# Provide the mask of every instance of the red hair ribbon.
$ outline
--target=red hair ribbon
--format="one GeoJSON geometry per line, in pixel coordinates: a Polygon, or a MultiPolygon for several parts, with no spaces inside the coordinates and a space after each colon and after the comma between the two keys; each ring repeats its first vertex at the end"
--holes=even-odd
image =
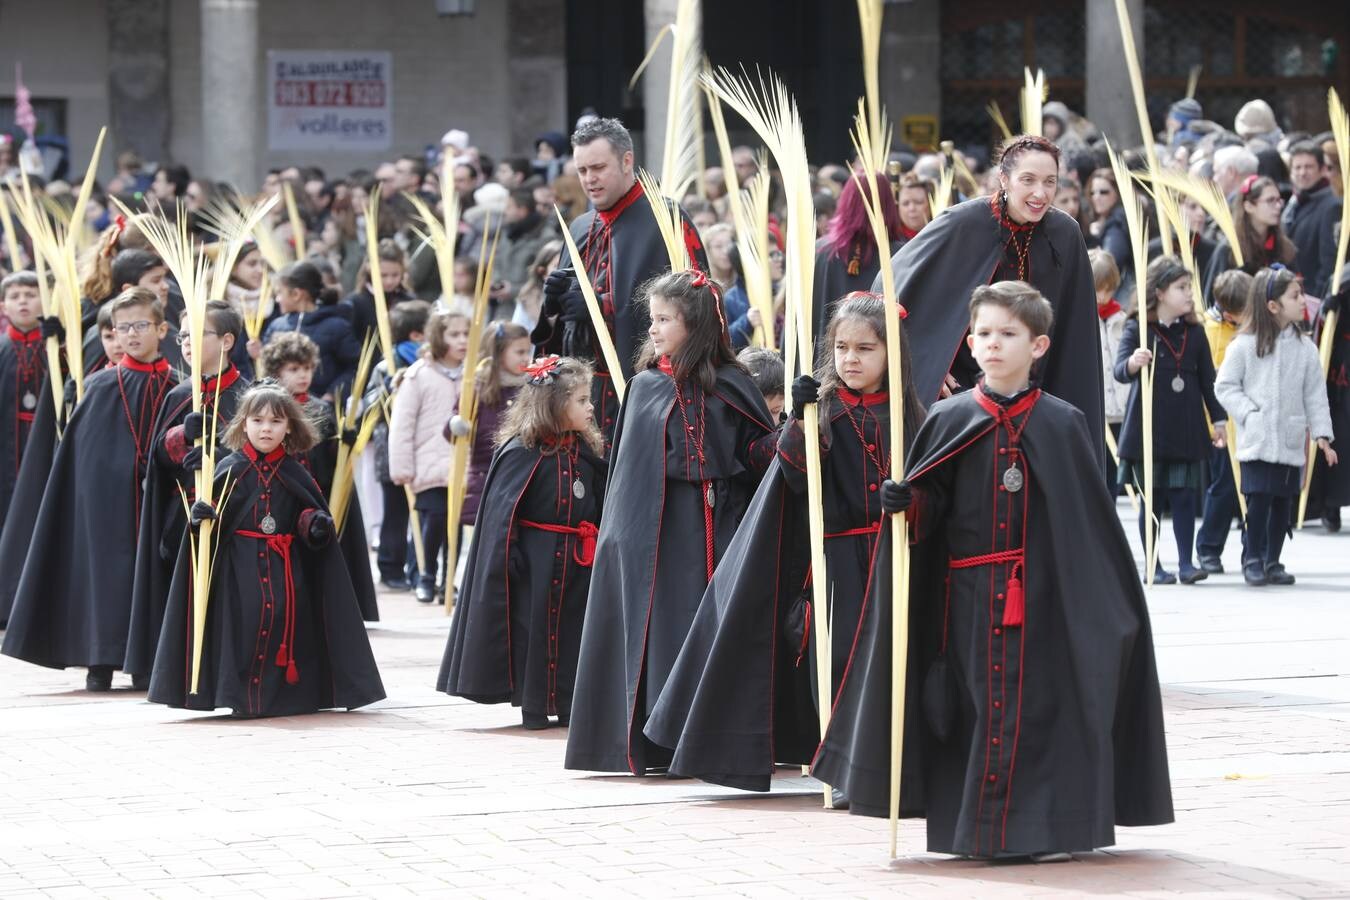
{"type": "Polygon", "coordinates": [[[908,313],[906,307],[901,304],[897,304],[898,314],[900,319],[903,320],[907,319],[908,313]]]}
{"type": "Polygon", "coordinates": [[[124,215],[118,214],[113,221],[113,232],[103,252],[104,257],[113,257],[117,251],[118,245],[127,225],[127,221],[124,215]]]}
{"type": "Polygon", "coordinates": [[[551,383],[554,379],[562,358],[556,354],[537,359],[524,370],[531,384],[541,385],[551,383]]]}
{"type": "Polygon", "coordinates": [[[1252,186],[1260,176],[1257,174],[1251,174],[1245,178],[1240,188],[1240,193],[1244,196],[1248,195],[1252,186]]]}
{"type": "Polygon", "coordinates": [[[690,286],[694,288],[709,288],[713,294],[714,307],[723,331],[727,332],[727,324],[723,310],[721,287],[709,278],[705,272],[695,266],[685,270],[690,280],[690,286]]]}
{"type": "Polygon", "coordinates": [[[701,288],[707,286],[709,282],[707,276],[702,270],[692,266],[688,271],[691,286],[695,288],[701,288]]]}

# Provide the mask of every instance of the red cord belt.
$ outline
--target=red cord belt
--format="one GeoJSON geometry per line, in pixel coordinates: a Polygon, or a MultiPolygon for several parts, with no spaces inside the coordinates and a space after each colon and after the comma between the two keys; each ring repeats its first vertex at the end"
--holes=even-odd
{"type": "Polygon", "coordinates": [[[286,681],[290,684],[299,683],[299,673],[295,662],[294,651],[296,623],[296,605],[291,553],[293,536],[289,534],[267,534],[253,531],[239,530],[238,535],[264,541],[268,547],[282,558],[284,570],[285,592],[284,621],[282,640],[275,659],[276,666],[286,668],[286,681]]]}
{"type": "Polygon", "coordinates": [[[586,520],[574,526],[520,520],[518,524],[522,526],[556,534],[567,534],[576,536],[579,540],[574,544],[573,557],[576,563],[583,567],[590,567],[594,560],[598,529],[596,525],[586,520]]]}
{"type": "Polygon", "coordinates": [[[830,539],[846,537],[878,534],[882,523],[878,521],[868,525],[833,533],[826,533],[823,538],[830,539]]]}
{"type": "Polygon", "coordinates": [[[1010,550],[963,558],[951,558],[948,564],[950,569],[961,569],[1008,563],[1013,565],[1006,584],[1006,599],[1002,626],[1007,627],[1019,627],[1023,625],[1025,612],[1025,604],[1022,577],[1024,573],[1024,549],[1020,548],[1015,550],[1010,550]]]}

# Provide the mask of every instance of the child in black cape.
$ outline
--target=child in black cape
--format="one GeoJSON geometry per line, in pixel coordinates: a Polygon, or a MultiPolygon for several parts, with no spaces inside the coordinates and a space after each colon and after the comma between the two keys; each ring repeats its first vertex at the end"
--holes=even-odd
{"type": "MultiPolygon", "coordinates": [[[[1053,309],[1034,288],[1016,281],[979,287],[972,296],[970,348],[984,375],[975,389],[935,403],[912,445],[904,483],[886,482],[881,491],[887,513],[909,509],[912,548],[901,814],[927,817],[928,850],[981,858],[1031,856],[1044,861],[1113,844],[1115,825],[1163,824],[1173,820],[1161,703],[1144,595],[1082,412],[1029,383],[1030,366],[1047,350],[1053,309]]],[[[889,529],[884,527],[859,634],[812,774],[846,793],[853,813],[885,817],[889,808],[892,596],[889,529]]]]}
{"type": "MultiPolygon", "coordinates": [[[[337,435],[334,404],[311,394],[309,390],[319,359],[318,346],[302,332],[284,332],[275,336],[264,348],[259,361],[262,371],[285,387],[302,407],[318,433],[318,441],[296,458],[316,481],[325,498],[330,498],[336,469],[339,439],[351,443],[354,439],[353,434],[337,435]]],[[[346,518],[338,541],[365,621],[379,621],[379,615],[362,510],[354,489],[350,493],[346,518]]]]}
{"type": "MultiPolygon", "coordinates": [[[[890,397],[886,391],[887,355],[884,300],[875,294],[854,293],[836,303],[821,342],[817,378],[803,374],[792,385],[793,415],[779,437],[778,453],[705,594],[685,645],[645,730],[652,742],[675,749],[671,772],[749,790],[768,791],[775,763],[809,764],[819,740],[813,619],[805,453],[800,413],[806,403],[820,403],[823,502],[831,642],[832,693],[839,685],[853,642],[882,520],[878,487],[889,472],[890,397]]],[[[903,330],[899,358],[905,385],[905,430],[912,439],[924,412],[910,381],[903,330]]]]}
{"type": "Polygon", "coordinates": [[[84,381],[84,397],[71,414],[56,453],[33,531],[1,652],[40,665],[56,668],[88,666],[87,688],[98,692],[110,689],[113,670],[123,665],[126,650],[144,477],[152,454],[153,426],[165,398],[176,379],[158,350],[166,325],[160,300],[148,289],[131,288],[112,301],[112,318],[125,353],[118,367],[94,373],[84,381]]]}
{"type": "Polygon", "coordinates": [[[198,693],[190,693],[194,611],[191,582],[195,561],[188,540],[181,543],[150,687],[149,700],[175,707],[204,710],[228,707],[238,716],[284,716],[335,708],[354,709],[382,699],[385,694],[336,537],[334,523],[317,483],[295,457],[312,447],[318,435],[289,391],[266,379],[246,391],[224,441],[237,450],[218,464],[214,481],[215,507],[199,500],[192,506],[191,527],[197,530],[204,519],[216,520],[215,547],[198,693]]]}
{"type": "MultiPolygon", "coordinates": [[[[127,652],[122,669],[133,676],[133,684],[146,688],[153,664],[175,562],[187,525],[183,499],[195,500],[195,472],[200,469],[202,452],[195,442],[215,436],[217,447],[223,449],[224,433],[249,382],[232,362],[233,349],[243,337],[243,317],[225,300],[208,301],[202,343],[202,412],[192,412],[192,386],[188,380],[169,391],[154,430],[153,445],[142,505],[127,652]]],[[[185,312],[179,333],[186,364],[191,365],[190,324],[185,312]]],[[[227,454],[218,449],[217,460],[227,454]]]]}
{"type": "Polygon", "coordinates": [[[612,448],[606,515],[600,532],[586,614],[566,758],[567,768],[640,773],[669,765],[670,751],[652,744],[641,732],[680,650],[717,561],[730,542],[764,470],[773,458],[776,440],[763,399],[729,344],[719,296],[704,273],[694,269],[657,277],[647,289],[651,323],[623,402],[612,448]]]}
{"type": "Polygon", "coordinates": [[[42,389],[49,381],[47,374],[47,345],[40,326],[41,307],[37,277],[32,271],[19,271],[6,276],[0,283],[0,295],[8,322],[4,334],[0,336],[0,527],[4,522],[15,488],[25,449],[32,430],[42,389]]]}
{"type": "Polygon", "coordinates": [[[594,421],[590,367],[577,359],[551,356],[537,361],[526,370],[527,379],[497,434],[500,445],[487,477],[465,568],[463,583],[437,685],[438,690],[482,703],[510,702],[521,708],[523,725],[532,729],[547,728],[549,715],[568,725],[587,596],[604,491],[603,439],[594,421]]]}

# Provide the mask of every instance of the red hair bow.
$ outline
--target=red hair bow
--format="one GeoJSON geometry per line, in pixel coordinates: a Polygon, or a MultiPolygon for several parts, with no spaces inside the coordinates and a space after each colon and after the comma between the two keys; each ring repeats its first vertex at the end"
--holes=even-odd
{"type": "Polygon", "coordinates": [[[1248,195],[1254,183],[1260,176],[1257,174],[1251,174],[1245,178],[1240,188],[1240,193],[1244,196],[1248,195]]]}
{"type": "Polygon", "coordinates": [[[697,288],[706,287],[709,283],[708,277],[704,272],[696,267],[687,270],[690,275],[690,283],[692,287],[697,288]]]}
{"type": "Polygon", "coordinates": [[[722,295],[720,287],[716,282],[711,281],[705,272],[695,266],[685,271],[689,276],[691,287],[696,289],[708,287],[713,295],[713,304],[724,333],[727,329],[726,319],[722,308],[722,295]]]}
{"type": "Polygon", "coordinates": [[[562,360],[557,354],[537,359],[525,369],[525,373],[530,383],[537,385],[542,385],[552,383],[556,376],[556,372],[562,360]]]}

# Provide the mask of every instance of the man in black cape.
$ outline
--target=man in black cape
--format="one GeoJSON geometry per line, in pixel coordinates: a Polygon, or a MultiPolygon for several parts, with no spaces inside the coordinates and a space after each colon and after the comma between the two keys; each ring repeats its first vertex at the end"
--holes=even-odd
{"type": "Polygon", "coordinates": [[[126,335],[128,350],[118,367],[93,374],[85,382],[85,394],[70,417],[55,455],[0,653],[52,668],[89,667],[88,688],[107,691],[113,670],[125,662],[143,484],[151,448],[152,429],[162,403],[176,379],[156,348],[163,325],[159,303],[150,292],[134,288],[114,301],[114,320],[127,327],[152,319],[149,331],[126,335]],[[135,340],[146,347],[138,360],[129,343],[135,340]]]}
{"type": "MultiPolygon", "coordinates": [[[[968,200],[944,211],[892,257],[896,295],[908,312],[906,323],[915,387],[922,402],[930,404],[938,399],[949,372],[962,390],[973,387],[979,372],[963,342],[969,325],[968,302],[976,286],[1002,280],[1026,280],[1051,302],[1055,318],[1050,351],[1032,372],[1041,388],[1078,408],[1087,417],[1092,444],[1105,459],[1102,373],[1094,285],[1081,228],[1073,218],[1053,207],[1031,228],[1011,222],[995,197],[968,200]],[[1017,254],[1018,243],[1029,233],[1029,249],[1021,267],[1017,254]]],[[[871,290],[878,293],[883,289],[879,275],[871,290]]]]}
{"type": "MultiPolygon", "coordinates": [[[[577,170],[594,208],[579,216],[569,226],[610,331],[625,380],[633,378],[633,361],[646,336],[649,318],[638,291],[651,278],[670,271],[670,259],[657,222],[635,172],[633,142],[626,128],[617,119],[599,118],[580,126],[571,138],[577,170]]],[[[598,423],[609,447],[613,440],[619,403],[575,274],[576,263],[564,248],[560,267],[548,276],[539,322],[532,335],[539,357],[551,353],[593,360],[595,375],[592,391],[598,423]]],[[[681,210],[685,246],[692,264],[705,273],[709,270],[705,251],[689,217],[681,210]]]]}
{"type": "MultiPolygon", "coordinates": [[[[902,815],[927,817],[929,850],[984,858],[1090,850],[1115,843],[1113,825],[1160,825],[1173,820],[1160,698],[1147,607],[1132,557],[1101,475],[1089,428],[1081,411],[1033,388],[1012,398],[999,398],[979,386],[936,404],[914,442],[907,478],[916,499],[909,512],[912,535],[908,673],[906,687],[902,815]],[[1009,459],[1021,461],[1022,478],[1007,478],[1009,459]]],[[[884,528],[855,648],[812,773],[847,794],[853,813],[881,817],[889,814],[892,593],[890,527],[884,528]]]]}

